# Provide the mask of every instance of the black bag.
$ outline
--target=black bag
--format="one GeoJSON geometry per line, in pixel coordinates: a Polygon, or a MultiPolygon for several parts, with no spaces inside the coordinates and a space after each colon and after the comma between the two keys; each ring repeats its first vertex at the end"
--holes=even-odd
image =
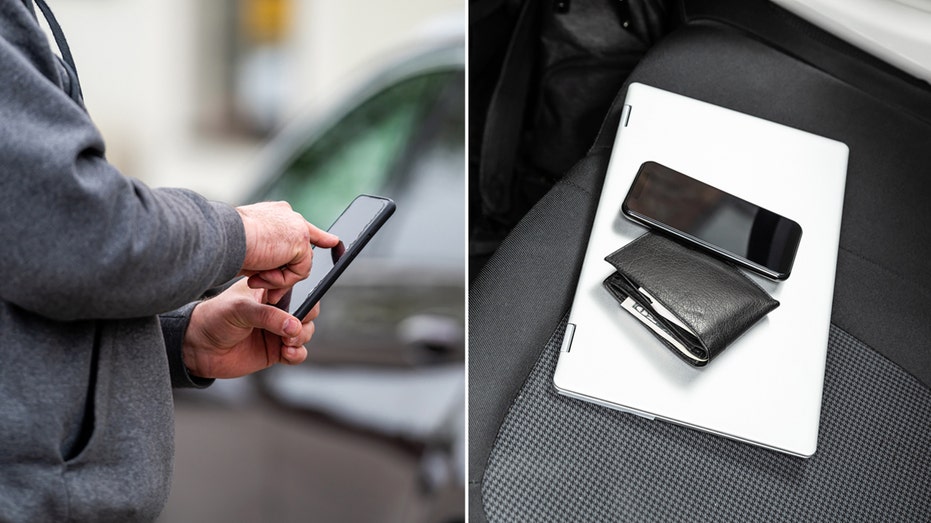
{"type": "Polygon", "coordinates": [[[510,229],[589,149],[614,97],[646,50],[665,33],[669,24],[665,2],[628,0],[554,1],[497,1],[473,1],[470,5],[470,238],[470,257],[479,261],[491,254],[510,229]]]}

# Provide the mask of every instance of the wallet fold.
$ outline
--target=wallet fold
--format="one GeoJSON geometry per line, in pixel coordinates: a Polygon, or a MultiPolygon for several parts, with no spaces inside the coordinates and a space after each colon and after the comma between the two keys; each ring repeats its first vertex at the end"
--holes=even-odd
{"type": "Polygon", "coordinates": [[[655,233],[646,233],[605,258],[617,271],[604,281],[604,286],[623,308],[635,316],[668,348],[689,364],[700,367],[705,365],[771,311],[779,306],[779,302],[732,265],[655,233]]]}

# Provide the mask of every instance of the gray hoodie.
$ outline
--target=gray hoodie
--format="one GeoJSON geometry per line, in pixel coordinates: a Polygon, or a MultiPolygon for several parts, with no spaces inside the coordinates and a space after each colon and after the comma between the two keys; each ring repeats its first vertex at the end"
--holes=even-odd
{"type": "Polygon", "coordinates": [[[67,71],[40,29],[30,0],[0,0],[0,391],[0,521],[118,521],[155,519],[166,501],[170,481],[173,446],[171,385],[194,385],[181,363],[180,344],[193,304],[205,290],[235,277],[245,255],[244,230],[235,208],[210,202],[186,190],[152,189],[122,175],[105,160],[103,141],[75,93],[76,77],[67,71]]]}

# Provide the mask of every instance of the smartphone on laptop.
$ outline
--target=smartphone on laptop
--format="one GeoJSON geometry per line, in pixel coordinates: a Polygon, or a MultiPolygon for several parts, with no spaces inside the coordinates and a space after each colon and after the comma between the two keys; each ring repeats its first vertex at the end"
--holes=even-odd
{"type": "Polygon", "coordinates": [[[659,230],[699,249],[771,279],[784,281],[790,275],[803,231],[797,222],[655,162],[649,161],[642,164],[622,205],[623,214],[634,221],[659,230]]]}
{"type": "Polygon", "coordinates": [[[383,197],[367,195],[360,195],[354,199],[327,230],[339,237],[340,243],[331,248],[314,247],[311,271],[308,278],[296,285],[293,292],[297,295],[306,291],[306,298],[291,314],[302,320],[310,311],[362,250],[369,241],[394,213],[396,206],[392,200],[383,197]]]}

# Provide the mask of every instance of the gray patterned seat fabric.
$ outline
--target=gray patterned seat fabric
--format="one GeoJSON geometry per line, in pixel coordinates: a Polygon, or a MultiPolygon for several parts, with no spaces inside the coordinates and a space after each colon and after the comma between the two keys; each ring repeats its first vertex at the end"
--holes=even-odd
{"type": "Polygon", "coordinates": [[[931,145],[931,89],[876,63],[796,20],[789,24],[798,37],[779,45],[744,26],[709,17],[689,21],[654,47],[629,78],[848,143],[850,156],[818,451],[807,461],[661,422],[650,421],[555,395],[551,384],[562,320],[569,308],[616,128],[623,88],[592,149],[521,221],[473,283],[470,290],[469,508],[473,521],[606,520],[862,520],[931,521],[931,270],[931,145]]]}
{"type": "Polygon", "coordinates": [[[931,391],[915,378],[835,326],[831,329],[818,452],[808,461],[667,423],[654,422],[558,395],[551,385],[565,323],[560,324],[516,399],[500,431],[486,471],[483,492],[486,513],[490,521],[658,521],[685,520],[804,521],[844,519],[862,521],[926,521],[931,511],[931,477],[927,460],[931,459],[931,391]]]}

